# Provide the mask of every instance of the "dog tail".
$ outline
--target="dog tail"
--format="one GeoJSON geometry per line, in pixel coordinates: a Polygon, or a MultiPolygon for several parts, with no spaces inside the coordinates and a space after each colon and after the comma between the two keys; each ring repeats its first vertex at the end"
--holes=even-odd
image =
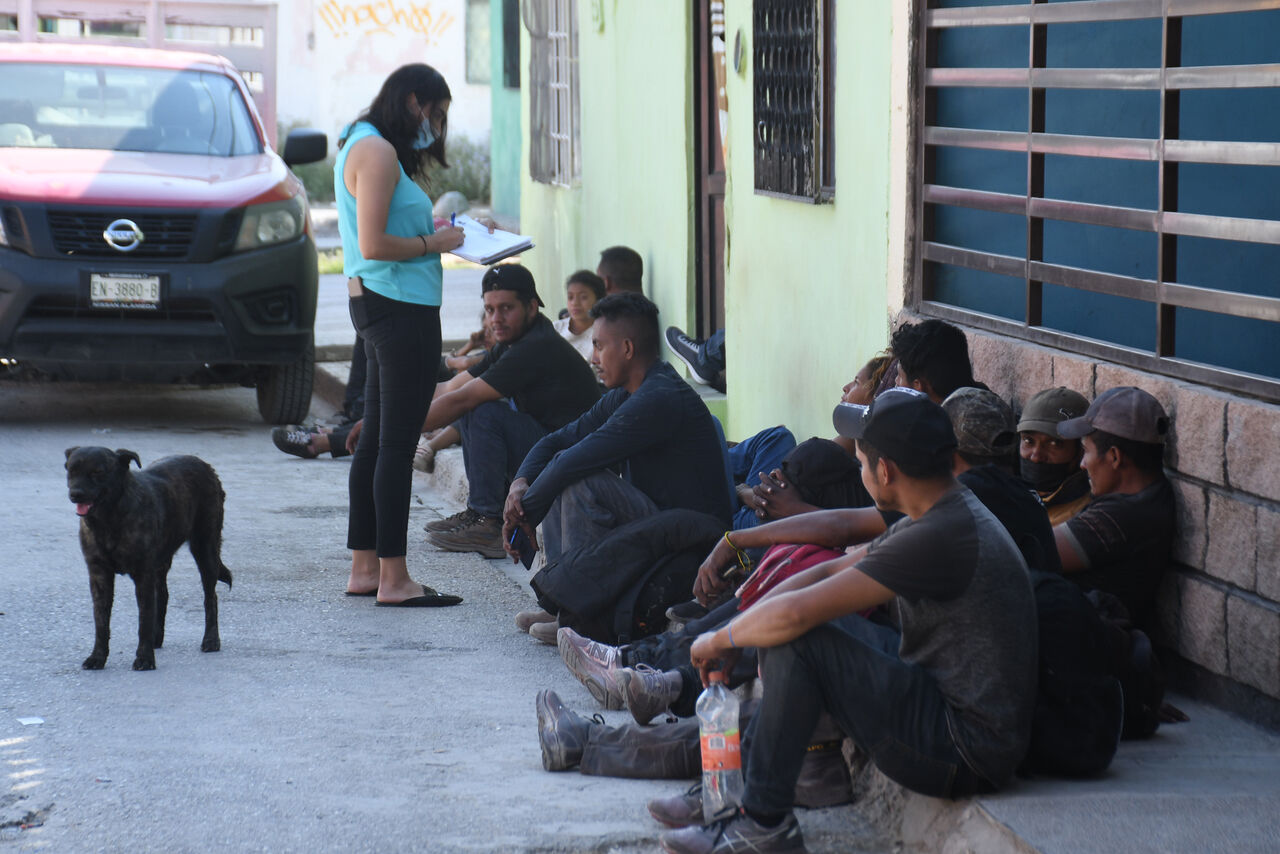
{"type": "Polygon", "coordinates": [[[225,583],[230,589],[232,586],[232,575],[228,568],[224,565],[220,565],[218,580],[225,583]]]}

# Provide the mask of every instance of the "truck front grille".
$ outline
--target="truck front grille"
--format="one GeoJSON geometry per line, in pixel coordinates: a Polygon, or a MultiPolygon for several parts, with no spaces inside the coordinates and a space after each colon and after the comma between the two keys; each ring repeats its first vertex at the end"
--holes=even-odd
{"type": "Polygon", "coordinates": [[[97,211],[49,210],[48,221],[55,248],[59,254],[86,257],[129,258],[185,258],[195,237],[197,217],[193,214],[139,213],[124,211],[101,210],[97,211]],[[122,252],[108,244],[102,235],[107,226],[119,219],[127,219],[136,224],[145,237],[133,251],[122,252]]]}

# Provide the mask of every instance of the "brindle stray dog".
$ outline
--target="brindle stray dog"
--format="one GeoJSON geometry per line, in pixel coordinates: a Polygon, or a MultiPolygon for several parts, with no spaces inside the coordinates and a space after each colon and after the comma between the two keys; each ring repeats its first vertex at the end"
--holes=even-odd
{"type": "Polygon", "coordinates": [[[81,518],[80,539],[90,578],[96,632],[94,650],[81,666],[85,669],[102,669],[109,654],[110,619],[117,573],[133,578],[139,613],[139,639],[133,670],[155,670],[154,650],[163,646],[168,595],[167,576],[174,553],[186,541],[201,575],[205,609],[205,630],[201,650],[207,652],[220,650],[216,582],[232,583],[232,576],[219,557],[225,493],[213,468],[195,456],[175,456],[159,460],[135,475],[130,469],[130,461],[142,467],[135,451],[100,447],[71,447],[65,452],[69,496],[81,518]]]}

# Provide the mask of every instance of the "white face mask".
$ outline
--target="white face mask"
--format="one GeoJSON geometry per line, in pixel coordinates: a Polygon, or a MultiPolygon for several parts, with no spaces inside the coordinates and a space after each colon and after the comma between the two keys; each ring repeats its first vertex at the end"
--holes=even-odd
{"type": "Polygon", "coordinates": [[[429,117],[424,117],[419,128],[418,134],[413,143],[413,148],[421,150],[429,148],[437,139],[432,129],[429,117]]]}

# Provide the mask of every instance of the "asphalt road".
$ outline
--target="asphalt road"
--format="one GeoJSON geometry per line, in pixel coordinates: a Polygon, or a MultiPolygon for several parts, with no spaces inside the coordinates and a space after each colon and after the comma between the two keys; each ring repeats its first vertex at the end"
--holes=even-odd
{"type": "MultiPolygon", "coordinates": [[[[408,555],[416,578],[466,598],[456,609],[394,610],[342,595],[349,556],[344,550],[347,462],[298,460],[275,451],[248,389],[0,383],[0,497],[0,851],[147,852],[653,851],[660,828],[643,810],[646,799],[678,792],[684,783],[603,779],[541,770],[532,697],[539,688],[553,687],[574,707],[593,713],[591,697],[566,671],[555,652],[515,630],[511,616],[532,602],[522,577],[501,562],[437,552],[423,541],[422,523],[452,511],[416,480],[408,555]],[[93,444],[136,450],[144,465],[169,454],[195,453],[215,466],[227,494],[223,557],[236,578],[233,590],[220,586],[222,652],[199,652],[203,621],[197,573],[185,548],[174,560],[166,640],[153,673],[131,671],[138,615],[129,579],[118,580],[111,655],[103,672],[79,667],[93,644],[92,611],[73,507],[66,495],[63,450],[93,444]]],[[[881,850],[851,807],[803,813],[805,835],[814,851],[881,850]]]]}

